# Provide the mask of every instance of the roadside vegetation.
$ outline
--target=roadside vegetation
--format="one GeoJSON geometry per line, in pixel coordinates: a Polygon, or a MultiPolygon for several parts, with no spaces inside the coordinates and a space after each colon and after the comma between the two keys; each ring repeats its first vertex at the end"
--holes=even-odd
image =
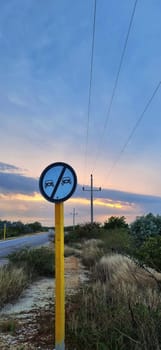
{"type": "MultiPolygon", "coordinates": [[[[65,342],[67,350],[146,350],[152,350],[161,349],[161,216],[149,214],[138,218],[129,226],[126,222],[125,217],[110,217],[101,227],[100,223],[77,225],[75,229],[71,228],[65,236],[65,256],[75,255],[81,261],[88,273],[88,281],[83,283],[75,293],[66,297],[66,338],[65,342]]],[[[54,276],[53,251],[46,248],[31,250],[23,250],[10,256],[10,264],[13,268],[23,272],[27,279],[22,284],[23,288],[33,276],[54,276]]],[[[44,311],[44,318],[37,316],[37,322],[42,324],[38,331],[43,333],[43,324],[45,324],[45,331],[48,336],[51,331],[51,323],[54,324],[54,312],[44,311]]],[[[49,348],[53,346],[53,339],[48,344],[49,348]]]]}
{"type": "Polygon", "coordinates": [[[55,276],[54,252],[53,250],[46,247],[39,247],[41,248],[29,249],[25,248],[9,255],[9,258],[10,266],[13,266],[22,268],[31,279],[38,277],[44,276],[53,277],[55,276]]]}
{"type": "Polygon", "coordinates": [[[26,273],[24,272],[23,268],[13,267],[12,267],[8,265],[6,266],[0,267],[0,307],[9,302],[16,300],[21,294],[23,290],[27,287],[28,283],[28,277],[26,273]]]}
{"type": "MultiPolygon", "coordinates": [[[[135,279],[135,275],[131,276],[130,271],[133,267],[126,271],[127,264],[122,257],[122,271],[120,268],[117,277],[113,269],[113,262],[105,261],[98,266],[94,274],[93,282],[89,283],[85,286],[76,294],[69,299],[69,312],[67,308],[66,340],[68,349],[74,349],[81,350],[85,349],[92,350],[98,350],[107,349],[111,350],[118,349],[142,349],[147,350],[160,349],[161,339],[161,324],[160,320],[161,314],[161,298],[157,286],[153,285],[151,276],[143,276],[138,270],[137,282],[135,279]]],[[[121,262],[120,257],[114,256],[115,268],[119,268],[121,262]]]]}
{"type": "MultiPolygon", "coordinates": [[[[97,226],[93,236],[91,228],[88,231],[88,240],[85,239],[87,229],[90,228],[90,224],[86,224],[84,233],[81,234],[83,227],[79,230],[74,241],[74,232],[71,233],[72,241],[72,246],[82,245],[82,261],[89,272],[89,281],[76,293],[68,298],[66,310],[66,343],[67,349],[87,350],[118,350],[122,349],[143,350],[155,350],[161,348],[161,239],[161,217],[149,214],[146,216],[138,218],[131,226],[127,225],[124,217],[112,217],[105,223],[103,227],[97,226]]],[[[70,241],[70,233],[67,240],[70,241]]]]}
{"type": "Polygon", "coordinates": [[[18,299],[18,298],[26,287],[34,280],[41,277],[55,277],[54,255],[54,251],[50,249],[45,247],[40,247],[42,248],[28,249],[26,248],[9,255],[9,261],[8,265],[0,267],[0,307],[7,303],[18,299]]]}

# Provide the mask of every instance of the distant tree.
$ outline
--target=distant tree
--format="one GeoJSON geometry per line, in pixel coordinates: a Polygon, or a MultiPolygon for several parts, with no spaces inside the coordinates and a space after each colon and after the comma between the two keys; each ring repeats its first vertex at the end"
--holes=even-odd
{"type": "Polygon", "coordinates": [[[135,241],[137,246],[138,246],[142,245],[145,240],[149,237],[158,236],[156,235],[161,235],[161,216],[159,215],[155,216],[151,213],[150,213],[145,216],[143,216],[137,217],[135,221],[130,225],[130,229],[135,241]]]}
{"type": "Polygon", "coordinates": [[[13,237],[22,235],[30,233],[39,232],[43,231],[43,227],[42,226],[39,222],[35,222],[30,224],[24,224],[20,221],[12,222],[4,220],[5,221],[0,220],[0,238],[3,239],[4,225],[5,223],[6,225],[6,237],[13,237]]]}
{"type": "Polygon", "coordinates": [[[111,216],[108,220],[109,221],[105,221],[104,224],[104,228],[107,229],[112,229],[123,228],[128,229],[129,226],[128,225],[126,222],[126,218],[123,216],[119,217],[115,216],[111,216]]]}
{"type": "Polygon", "coordinates": [[[28,226],[32,231],[33,232],[39,232],[43,230],[41,223],[40,223],[36,221],[36,222],[28,224],[28,226]]]}
{"type": "Polygon", "coordinates": [[[24,229],[25,225],[20,221],[16,221],[18,222],[13,222],[11,223],[7,222],[6,227],[7,228],[6,231],[8,237],[17,236],[18,236],[24,233],[24,229]]]}

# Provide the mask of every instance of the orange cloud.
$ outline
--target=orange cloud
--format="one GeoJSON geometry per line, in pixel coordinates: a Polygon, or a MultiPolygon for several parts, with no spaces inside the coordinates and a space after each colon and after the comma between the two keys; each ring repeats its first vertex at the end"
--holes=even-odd
{"type": "MultiPolygon", "coordinates": [[[[133,204],[127,202],[115,201],[111,200],[113,199],[95,199],[94,201],[94,205],[96,205],[106,207],[120,209],[131,209],[133,205],[133,204]]],[[[71,203],[81,205],[89,205],[90,203],[90,199],[78,198],[70,198],[68,202],[71,203]]]]}
{"type": "Polygon", "coordinates": [[[94,204],[101,206],[109,207],[114,208],[122,209],[123,207],[124,206],[119,203],[114,203],[116,202],[111,203],[107,203],[103,201],[103,202],[100,200],[96,200],[98,199],[94,200],[94,204]]]}
{"type": "Polygon", "coordinates": [[[7,201],[9,200],[13,201],[14,200],[26,201],[39,202],[45,201],[45,199],[38,193],[34,193],[34,195],[18,194],[2,194],[0,195],[0,199],[7,200],[7,201]]]}

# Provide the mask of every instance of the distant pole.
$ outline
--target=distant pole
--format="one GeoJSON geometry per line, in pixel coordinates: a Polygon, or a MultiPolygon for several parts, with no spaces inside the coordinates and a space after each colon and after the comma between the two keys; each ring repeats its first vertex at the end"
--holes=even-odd
{"type": "Polygon", "coordinates": [[[93,176],[91,173],[91,180],[90,189],[85,189],[85,187],[82,188],[83,191],[90,191],[91,197],[91,223],[92,225],[94,221],[93,216],[94,218],[93,211],[93,192],[97,191],[101,191],[101,187],[97,188],[94,188],[93,185],[93,176]]]}
{"type": "Polygon", "coordinates": [[[91,173],[91,224],[93,224],[93,177],[91,173]]]}
{"type": "Polygon", "coordinates": [[[4,240],[6,240],[6,223],[4,223],[4,240]]]}
{"type": "Polygon", "coordinates": [[[73,217],[73,231],[75,228],[75,218],[77,214],[78,216],[78,214],[75,209],[76,208],[73,208],[73,212],[71,214],[73,217]]]}

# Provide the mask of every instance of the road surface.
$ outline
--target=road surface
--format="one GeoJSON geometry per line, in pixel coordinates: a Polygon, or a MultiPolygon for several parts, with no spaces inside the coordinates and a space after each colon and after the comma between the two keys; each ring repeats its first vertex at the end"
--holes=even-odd
{"type": "Polygon", "coordinates": [[[24,247],[34,247],[43,245],[48,242],[48,232],[44,232],[42,233],[29,236],[21,237],[3,241],[0,241],[0,260],[7,257],[9,254],[24,247]]]}

